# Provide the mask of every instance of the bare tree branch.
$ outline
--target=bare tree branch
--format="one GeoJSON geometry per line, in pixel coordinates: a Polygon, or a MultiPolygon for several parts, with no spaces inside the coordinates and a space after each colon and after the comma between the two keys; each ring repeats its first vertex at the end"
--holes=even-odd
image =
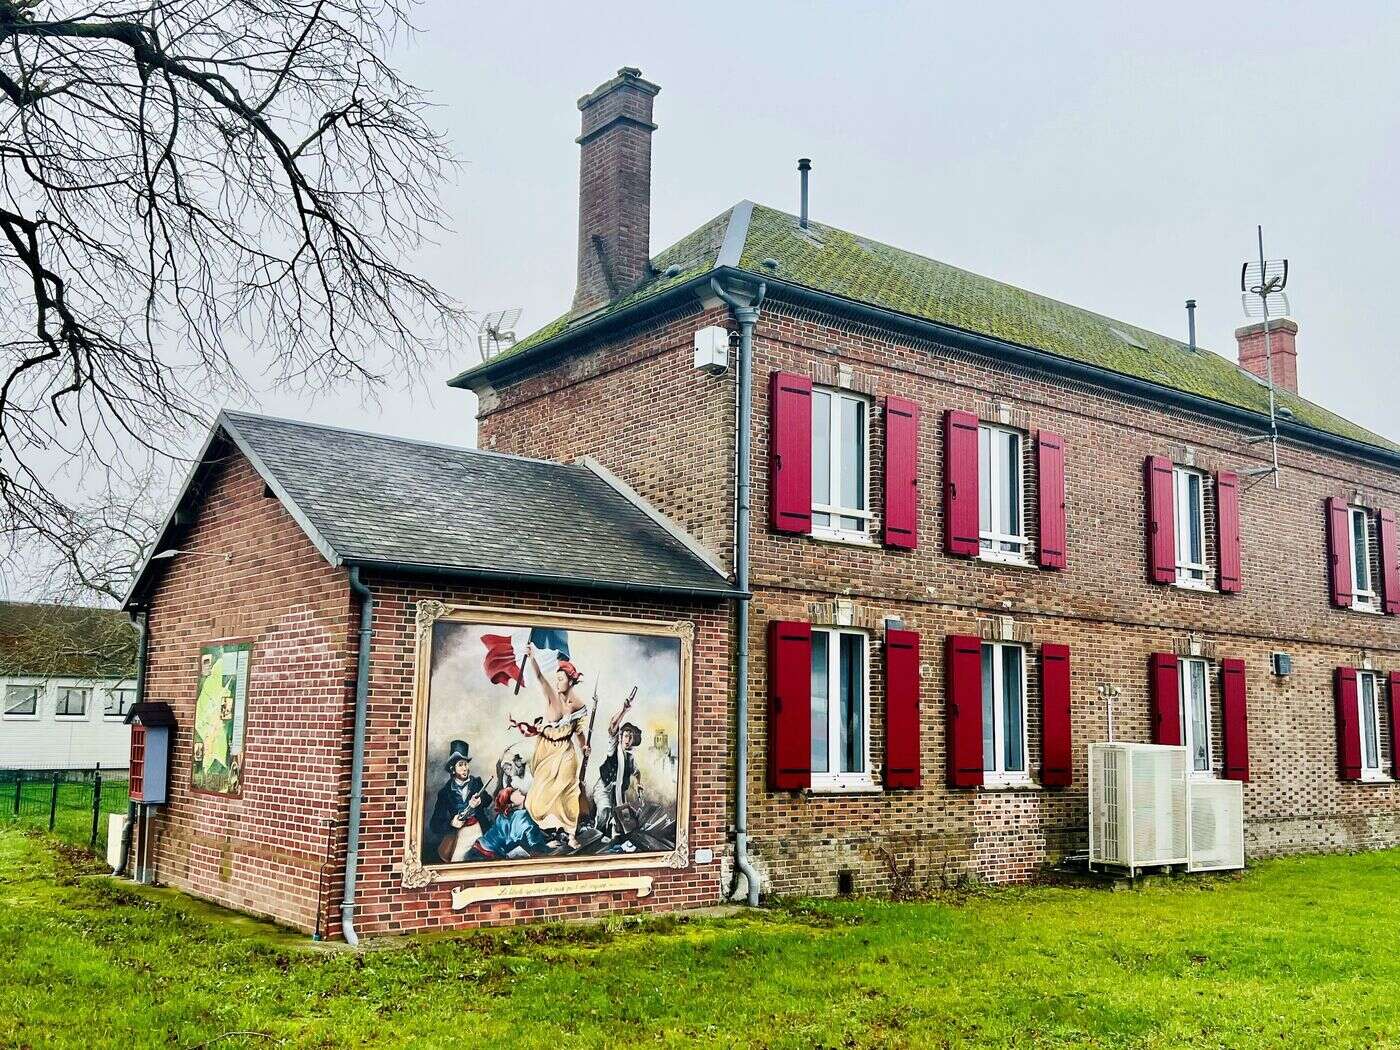
{"type": "Polygon", "coordinates": [[[465,313],[403,261],[440,227],[437,187],[452,161],[444,142],[425,122],[426,102],[383,58],[394,41],[411,30],[404,0],[0,0],[0,531],[50,542],[86,534],[81,508],[52,489],[54,467],[69,463],[129,476],[128,452],[168,454],[233,393],[259,385],[291,385],[319,393],[347,383],[368,391],[393,378],[410,378],[461,334],[465,313]]]}

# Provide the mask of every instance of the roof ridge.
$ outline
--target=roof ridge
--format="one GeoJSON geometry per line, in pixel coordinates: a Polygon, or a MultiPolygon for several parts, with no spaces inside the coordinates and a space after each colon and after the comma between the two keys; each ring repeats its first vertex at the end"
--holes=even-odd
{"type": "Polygon", "coordinates": [[[477,447],[424,440],[386,433],[238,410],[225,409],[220,411],[220,416],[232,420],[237,417],[270,422],[309,429],[384,440],[417,447],[435,448],[472,455],[512,460],[563,468],[572,472],[578,469],[575,465],[545,458],[525,456],[477,447]]]}

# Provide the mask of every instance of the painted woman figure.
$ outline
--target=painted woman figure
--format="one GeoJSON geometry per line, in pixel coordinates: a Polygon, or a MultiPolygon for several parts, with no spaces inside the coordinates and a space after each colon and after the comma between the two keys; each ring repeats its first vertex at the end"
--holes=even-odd
{"type": "Polygon", "coordinates": [[[575,687],[583,675],[567,660],[560,658],[553,683],[547,680],[540,669],[533,645],[526,645],[527,658],[545,699],[545,716],[540,726],[530,767],[532,784],[525,801],[527,811],[537,826],[546,831],[559,829],[567,835],[570,847],[577,848],[576,830],[580,814],[580,791],[579,787],[580,753],[587,754],[588,746],[581,724],[586,713],[586,702],[575,694],[575,687]]]}

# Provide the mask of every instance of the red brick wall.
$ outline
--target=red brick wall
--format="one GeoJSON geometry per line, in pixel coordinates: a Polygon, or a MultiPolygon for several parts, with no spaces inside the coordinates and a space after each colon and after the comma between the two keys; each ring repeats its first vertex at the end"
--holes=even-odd
{"type": "MultiPolygon", "coordinates": [[[[911,861],[922,878],[968,875],[999,881],[1027,878],[1042,861],[1086,844],[1085,744],[1107,737],[1107,706],[1099,687],[1119,689],[1114,715],[1116,739],[1148,741],[1147,654],[1198,647],[1215,659],[1241,657],[1247,660],[1252,781],[1244,790],[1250,854],[1400,843],[1400,787],[1337,781],[1331,668],[1371,658],[1378,670],[1400,669],[1400,624],[1394,619],[1334,610],[1328,605],[1323,500],[1360,491],[1368,505],[1400,507],[1400,476],[1343,457],[1285,447],[1281,490],[1264,480],[1242,491],[1244,593],[1199,595],[1147,581],[1142,466],[1147,455],[1163,455],[1209,472],[1262,466],[1264,447],[1245,445],[1242,433],[1195,415],[1126,399],[786,305],[771,290],[756,335],[754,396],[751,839],[769,888],[783,892],[835,892],[838,871],[853,872],[858,889],[884,887],[911,861]],[[923,635],[923,789],[839,796],[773,794],[764,783],[767,624],[777,618],[821,621],[810,606],[846,599],[871,625],[896,615],[923,635]],[[794,371],[831,384],[844,369],[854,389],[910,397],[922,406],[920,546],[917,551],[895,552],[775,534],[768,529],[767,379],[774,370],[794,371]],[[1019,635],[1072,646],[1075,785],[1067,790],[952,791],[944,786],[943,638],[950,633],[979,633],[997,615],[1012,615],[1019,635]],[[951,558],[942,552],[942,414],[948,408],[966,409],[994,422],[1003,403],[1031,439],[1042,426],[1066,437],[1069,569],[1055,573],[951,558]],[[1273,649],[1293,654],[1294,674],[1279,680],[1268,671],[1273,649]]],[[[733,413],[733,369],[722,384],[696,378],[688,355],[690,333],[704,324],[729,323],[722,311],[679,316],[580,350],[519,384],[505,384],[483,403],[482,442],[545,456],[576,447],[575,410],[588,420],[592,452],[700,535],[722,537],[730,522],[732,427],[706,444],[705,467],[680,491],[670,461],[733,413]],[[656,443],[607,440],[628,427],[642,403],[656,443]]],[[[879,535],[883,422],[877,411],[871,427],[871,535],[879,535]]],[[[883,743],[881,676],[873,670],[870,753],[877,770],[883,743]]],[[[1027,472],[1028,519],[1035,527],[1033,472],[1027,472]]]]}
{"type": "Polygon", "coordinates": [[[169,702],[178,721],[171,761],[170,804],[160,809],[153,836],[155,879],[210,900],[314,932],[328,890],[336,838],[343,832],[350,689],[350,595],[344,571],[333,570],[275,498],[265,497],[263,481],[236,452],[215,469],[205,486],[196,521],[179,548],[204,554],[233,553],[233,559],[184,555],[167,562],[151,602],[146,700],[169,702]],[[190,790],[191,742],[201,646],[221,638],[253,641],[245,722],[245,760],[241,798],[229,798],[190,790]]]}
{"type": "Polygon", "coordinates": [[[586,454],[598,459],[726,564],[730,565],[733,533],[734,391],[731,380],[709,376],[693,367],[693,332],[709,324],[728,325],[728,309],[691,310],[663,317],[555,368],[481,397],[478,439],[482,448],[567,462],[586,454]]]}

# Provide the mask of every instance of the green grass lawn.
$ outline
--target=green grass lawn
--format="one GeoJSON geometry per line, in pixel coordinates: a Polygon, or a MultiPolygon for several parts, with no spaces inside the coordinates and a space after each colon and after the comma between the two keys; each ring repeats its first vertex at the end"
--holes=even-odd
{"type": "MultiPolygon", "coordinates": [[[[47,829],[53,797],[53,783],[50,777],[18,780],[19,805],[16,811],[16,782],[13,778],[0,781],[0,828],[17,825],[47,829]]],[[[89,779],[81,782],[60,782],[54,813],[54,834],[71,845],[86,846],[90,840],[92,824],[93,782],[89,779]]],[[[128,803],[128,782],[124,779],[103,779],[96,849],[105,850],[107,831],[107,815],[126,811],[128,803]]]]}
{"type": "Polygon", "coordinates": [[[729,918],[617,920],[602,926],[547,927],[422,939],[378,952],[332,950],[164,892],[136,891],[86,871],[91,862],[37,834],[7,828],[0,836],[0,1046],[480,1046],[505,1048],[708,1044],[747,1046],[1395,1046],[1400,1026],[1400,852],[1304,858],[1260,864],[1242,878],[1180,879],[1129,892],[1062,888],[1010,889],[928,904],[851,901],[785,905],[729,918]]]}

